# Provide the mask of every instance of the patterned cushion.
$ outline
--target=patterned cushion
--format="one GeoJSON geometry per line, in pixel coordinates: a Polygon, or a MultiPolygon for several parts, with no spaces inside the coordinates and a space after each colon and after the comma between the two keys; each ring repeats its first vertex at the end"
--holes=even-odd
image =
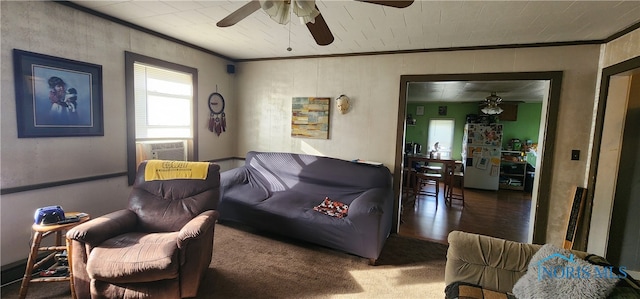
{"type": "Polygon", "coordinates": [[[333,217],[342,218],[347,216],[348,210],[348,205],[337,201],[332,201],[329,197],[325,197],[322,203],[318,205],[313,208],[314,210],[325,214],[333,217]]]}
{"type": "Polygon", "coordinates": [[[511,294],[507,293],[503,293],[496,291],[485,289],[478,285],[468,283],[464,282],[454,282],[446,287],[445,292],[446,299],[517,299],[511,294]]]}

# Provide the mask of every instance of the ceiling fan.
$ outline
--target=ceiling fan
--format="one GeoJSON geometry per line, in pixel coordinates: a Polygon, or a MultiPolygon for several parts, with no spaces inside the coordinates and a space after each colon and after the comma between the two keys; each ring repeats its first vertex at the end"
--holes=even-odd
{"type": "Polygon", "coordinates": [[[496,92],[492,92],[490,96],[486,97],[485,100],[480,104],[485,106],[480,110],[484,113],[490,115],[494,115],[499,114],[503,112],[503,110],[499,105],[502,101],[502,99],[499,95],[498,97],[496,92]]]}
{"type": "MultiPolygon", "coordinates": [[[[281,24],[286,24],[289,20],[289,7],[291,6],[294,13],[304,21],[308,29],[318,45],[330,45],[335,39],[318,8],[315,4],[315,0],[252,0],[217,23],[217,27],[229,27],[239,22],[261,8],[270,15],[272,19],[281,24]]],[[[356,1],[398,8],[404,8],[409,6],[415,1],[411,0],[404,1],[402,0],[390,0],[386,1],[378,0],[354,0],[356,1]]]]}

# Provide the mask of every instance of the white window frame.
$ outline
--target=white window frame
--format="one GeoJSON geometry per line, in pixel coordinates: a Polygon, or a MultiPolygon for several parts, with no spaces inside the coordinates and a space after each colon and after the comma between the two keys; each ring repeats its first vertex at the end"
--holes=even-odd
{"type": "Polygon", "coordinates": [[[429,124],[427,138],[427,152],[434,150],[434,146],[436,142],[439,142],[440,148],[439,152],[442,159],[450,159],[452,156],[452,150],[454,141],[455,131],[455,119],[443,118],[429,118],[429,124]],[[450,133],[442,132],[443,129],[447,129],[448,126],[450,133]],[[450,138],[446,138],[448,134],[450,138]]]}
{"type": "Polygon", "coordinates": [[[193,116],[191,112],[194,104],[193,93],[193,79],[191,74],[178,71],[173,69],[142,63],[134,62],[134,78],[136,122],[135,127],[136,141],[148,139],[193,139],[194,131],[193,116]]]}

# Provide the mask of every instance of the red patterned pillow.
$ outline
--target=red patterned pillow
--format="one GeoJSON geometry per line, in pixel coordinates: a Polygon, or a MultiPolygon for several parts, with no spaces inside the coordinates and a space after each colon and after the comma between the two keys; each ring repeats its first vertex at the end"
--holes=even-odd
{"type": "Polygon", "coordinates": [[[326,197],[322,203],[317,206],[313,208],[314,210],[325,214],[333,217],[342,218],[347,216],[348,210],[348,205],[340,202],[334,201],[327,197],[326,197]]]}

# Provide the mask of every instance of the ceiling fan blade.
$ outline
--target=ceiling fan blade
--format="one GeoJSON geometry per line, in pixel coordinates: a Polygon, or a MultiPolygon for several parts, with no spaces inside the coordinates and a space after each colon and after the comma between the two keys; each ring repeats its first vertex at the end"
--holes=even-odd
{"type": "Polygon", "coordinates": [[[355,0],[357,1],[381,5],[398,8],[404,8],[409,6],[414,2],[413,0],[409,0],[405,1],[401,0],[396,1],[390,0],[386,1],[380,0],[355,0]]]}
{"type": "Polygon", "coordinates": [[[321,13],[315,19],[314,23],[310,22],[306,23],[306,25],[317,44],[322,46],[331,44],[334,40],[334,37],[331,32],[321,13]]]}
{"type": "Polygon", "coordinates": [[[228,27],[234,25],[256,11],[261,8],[259,0],[252,0],[220,21],[216,25],[219,27],[228,27]]]}

